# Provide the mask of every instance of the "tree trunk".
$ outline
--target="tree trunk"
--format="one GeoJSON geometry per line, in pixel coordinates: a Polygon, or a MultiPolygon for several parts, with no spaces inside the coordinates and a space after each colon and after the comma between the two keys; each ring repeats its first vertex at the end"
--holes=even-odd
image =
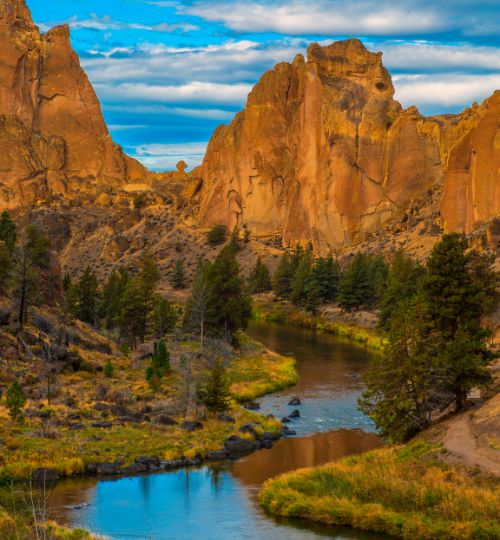
{"type": "Polygon", "coordinates": [[[25,299],[26,279],[24,276],[22,283],[21,290],[20,304],[19,317],[19,322],[22,327],[23,325],[24,319],[25,299]]]}
{"type": "Polygon", "coordinates": [[[201,322],[201,327],[200,344],[200,350],[203,350],[204,346],[204,322],[202,317],[201,322]]]}

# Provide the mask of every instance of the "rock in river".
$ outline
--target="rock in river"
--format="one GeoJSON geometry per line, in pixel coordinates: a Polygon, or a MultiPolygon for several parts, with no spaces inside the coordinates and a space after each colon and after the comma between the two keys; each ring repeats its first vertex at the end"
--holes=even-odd
{"type": "Polygon", "coordinates": [[[281,420],[282,423],[287,423],[291,422],[290,418],[286,417],[283,417],[281,420]]]}
{"type": "Polygon", "coordinates": [[[301,402],[299,398],[298,397],[294,397],[288,404],[288,405],[293,406],[301,405],[301,402]]]}
{"type": "Polygon", "coordinates": [[[295,430],[283,429],[279,431],[279,434],[284,437],[294,435],[296,435],[296,431],[295,430]]]}
{"type": "Polygon", "coordinates": [[[34,471],[33,480],[37,482],[54,482],[59,480],[59,476],[56,470],[49,468],[39,468],[34,471]]]}
{"type": "Polygon", "coordinates": [[[234,435],[227,439],[224,444],[226,449],[230,452],[240,452],[251,451],[255,449],[253,443],[236,435],[234,435]]]}
{"type": "Polygon", "coordinates": [[[290,419],[291,418],[298,418],[300,417],[300,413],[297,409],[293,411],[291,412],[293,413],[289,414],[290,419]]]}
{"type": "Polygon", "coordinates": [[[245,408],[249,410],[255,410],[260,409],[260,403],[254,401],[250,401],[244,405],[244,409],[245,408]]]}
{"type": "Polygon", "coordinates": [[[246,434],[250,434],[254,439],[258,439],[258,435],[256,431],[251,425],[247,424],[246,425],[242,425],[238,430],[239,431],[246,434]]]}

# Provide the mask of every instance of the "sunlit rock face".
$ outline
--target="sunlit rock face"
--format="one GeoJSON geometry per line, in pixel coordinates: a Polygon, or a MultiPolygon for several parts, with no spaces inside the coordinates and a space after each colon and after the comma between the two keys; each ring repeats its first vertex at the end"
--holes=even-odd
{"type": "Polygon", "coordinates": [[[485,195],[484,210],[475,209],[476,215],[467,221],[467,216],[477,204],[478,190],[473,195],[467,185],[471,167],[469,162],[474,152],[481,152],[481,166],[493,185],[498,171],[493,155],[499,111],[487,105],[488,113],[465,111],[460,115],[447,115],[424,118],[414,106],[405,110],[393,99],[394,91],[390,75],[382,64],[381,53],[371,53],[355,38],[322,47],[313,43],[307,50],[307,61],[299,54],[292,63],[282,63],[265,73],[249,95],[246,107],[228,126],[219,126],[212,136],[203,164],[192,173],[203,180],[199,222],[206,227],[219,223],[232,227],[246,222],[256,237],[282,232],[284,246],[293,246],[299,242],[309,243],[319,252],[337,249],[357,243],[399,214],[419,192],[447,183],[442,209],[447,230],[469,229],[475,219],[486,219],[499,210],[500,200],[485,195]],[[482,151],[467,147],[469,158],[464,158],[461,146],[467,146],[467,135],[482,151]]]}
{"type": "Polygon", "coordinates": [[[59,26],[42,35],[32,20],[30,12],[24,0],[0,0],[0,210],[7,209],[15,213],[39,202],[58,195],[70,198],[94,199],[98,193],[108,191],[128,183],[140,183],[147,177],[147,170],[136,161],[125,155],[120,147],[113,142],[104,121],[98,99],[71,46],[68,26],[59,26]]]}

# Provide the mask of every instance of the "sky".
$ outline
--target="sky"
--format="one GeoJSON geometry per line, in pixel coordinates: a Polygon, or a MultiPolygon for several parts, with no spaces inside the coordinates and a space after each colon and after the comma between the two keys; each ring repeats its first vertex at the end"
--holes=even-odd
{"type": "Polygon", "coordinates": [[[43,33],[60,24],[70,24],[72,44],[101,102],[104,116],[114,140],[151,170],[171,170],[183,158],[191,168],[201,163],[209,138],[217,125],[230,122],[236,113],[244,107],[248,93],[264,72],[282,61],[292,61],[296,54],[305,52],[311,41],[325,45],[337,40],[356,37],[372,52],[383,51],[383,62],[393,76],[396,98],[405,108],[414,105],[425,115],[460,112],[475,101],[479,103],[500,88],[500,2],[496,0],[477,1],[389,0],[171,0],[27,0],[35,21],[43,33]]]}

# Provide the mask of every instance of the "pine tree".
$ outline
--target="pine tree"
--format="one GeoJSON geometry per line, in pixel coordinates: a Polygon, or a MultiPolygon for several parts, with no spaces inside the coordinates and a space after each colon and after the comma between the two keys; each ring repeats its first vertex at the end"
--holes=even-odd
{"type": "Polygon", "coordinates": [[[397,308],[399,302],[410,300],[417,294],[420,284],[422,278],[425,273],[425,268],[414,261],[406,255],[404,250],[401,247],[396,253],[396,255],[387,275],[386,284],[380,304],[379,320],[377,326],[377,330],[387,332],[390,328],[392,312],[397,308]]]}
{"type": "Polygon", "coordinates": [[[230,383],[226,375],[223,359],[217,358],[211,371],[209,377],[202,393],[202,401],[209,411],[214,412],[222,412],[227,411],[230,407],[230,394],[229,387],[230,383]]]}
{"type": "Polygon", "coordinates": [[[100,297],[100,292],[97,277],[96,275],[89,265],[88,265],[78,283],[78,296],[77,317],[82,321],[90,324],[94,324],[97,322],[100,297]]]}
{"type": "Polygon", "coordinates": [[[348,310],[357,309],[362,305],[370,302],[371,298],[371,290],[370,278],[367,265],[367,257],[358,251],[352,262],[345,274],[341,283],[338,300],[341,307],[348,310]]]}
{"type": "Polygon", "coordinates": [[[308,283],[307,289],[307,293],[305,307],[306,310],[312,312],[313,315],[315,315],[316,311],[322,300],[321,295],[321,290],[317,281],[313,280],[308,283]]]}
{"type": "Polygon", "coordinates": [[[262,261],[260,254],[254,267],[250,272],[249,279],[249,288],[252,293],[258,293],[267,292],[272,290],[272,286],[269,269],[262,261]]]}
{"type": "Polygon", "coordinates": [[[170,354],[163,339],[161,339],[158,344],[155,354],[151,361],[151,365],[146,370],[146,379],[149,383],[150,386],[153,391],[157,391],[161,384],[161,379],[170,373],[171,368],[170,365],[170,354]]]}
{"type": "Polygon", "coordinates": [[[181,289],[185,287],[186,274],[185,273],[184,264],[182,259],[178,259],[175,263],[174,270],[170,279],[170,281],[174,289],[181,289]]]}
{"type": "Polygon", "coordinates": [[[306,253],[304,249],[300,243],[295,247],[295,248],[290,257],[290,260],[292,276],[294,276],[297,271],[301,261],[305,254],[306,253]]]}
{"type": "Polygon", "coordinates": [[[110,360],[109,358],[104,367],[104,373],[105,377],[110,378],[113,376],[114,370],[114,366],[112,365],[111,358],[110,360]]]}
{"type": "Polygon", "coordinates": [[[5,244],[0,244],[0,291],[6,291],[11,283],[13,268],[13,264],[12,257],[11,253],[5,244]]]}
{"type": "Polygon", "coordinates": [[[109,329],[113,327],[113,317],[114,313],[112,313],[114,305],[114,300],[119,290],[119,284],[121,276],[117,270],[114,268],[103,288],[100,300],[100,310],[99,308],[100,317],[106,319],[106,328],[109,329]]]}
{"type": "Polygon", "coordinates": [[[222,249],[214,262],[207,270],[207,282],[212,292],[210,296],[210,305],[213,315],[209,322],[210,328],[213,332],[222,334],[226,340],[232,341],[235,331],[246,329],[252,313],[252,301],[246,290],[244,278],[240,277],[240,268],[235,256],[233,247],[229,245],[222,249]]]}
{"type": "Polygon", "coordinates": [[[31,224],[26,227],[27,242],[28,240],[27,246],[30,252],[33,264],[39,267],[46,267],[48,263],[47,248],[51,246],[51,242],[46,237],[44,231],[34,224],[31,224]]]}
{"type": "Polygon", "coordinates": [[[70,272],[65,272],[65,274],[63,280],[63,288],[66,294],[67,294],[70,289],[72,284],[71,277],[69,273],[70,272]]]}
{"type": "Polygon", "coordinates": [[[291,285],[293,277],[293,272],[290,255],[288,251],[285,251],[273,277],[273,289],[276,296],[278,298],[288,299],[291,292],[291,285]]]}
{"type": "Polygon", "coordinates": [[[21,423],[24,422],[24,417],[22,413],[22,410],[26,403],[27,399],[25,394],[20,384],[16,379],[9,388],[6,398],[6,406],[9,412],[9,416],[10,416],[12,420],[17,421],[21,423]]]}
{"type": "Polygon", "coordinates": [[[152,328],[155,335],[160,338],[173,331],[177,325],[179,317],[179,313],[175,306],[165,299],[158,299],[151,316],[152,322],[152,328]]]}
{"type": "Polygon", "coordinates": [[[240,250],[241,248],[240,243],[239,245],[240,235],[240,231],[237,225],[235,225],[231,234],[230,240],[230,244],[233,248],[235,252],[240,250]]]}
{"type": "Polygon", "coordinates": [[[483,281],[474,270],[474,261],[478,258],[472,253],[466,253],[468,246],[467,241],[455,233],[443,235],[441,242],[435,245],[427,262],[427,271],[422,283],[422,294],[428,314],[436,330],[436,340],[440,345],[440,354],[449,371],[452,380],[449,385],[455,396],[455,403],[457,411],[467,404],[467,393],[473,388],[483,385],[491,380],[491,374],[485,369],[494,355],[486,346],[485,341],[492,333],[490,329],[481,327],[481,318],[493,308],[492,304],[483,302],[490,293],[489,287],[497,288],[499,281],[498,274],[491,271],[486,260],[482,261],[485,266],[482,273],[487,272],[489,278],[483,281]]]}
{"type": "Polygon", "coordinates": [[[370,283],[372,291],[371,303],[376,306],[377,306],[381,303],[385,289],[389,268],[381,255],[376,255],[372,260],[368,270],[370,283]]]}
{"type": "Polygon", "coordinates": [[[311,265],[311,256],[309,250],[302,255],[293,279],[291,288],[290,301],[295,305],[303,305],[306,300],[308,292],[306,289],[306,284],[309,276],[311,265]]]}
{"type": "Polygon", "coordinates": [[[4,241],[6,245],[14,245],[16,241],[16,226],[12,219],[7,211],[3,211],[0,217],[0,241],[4,241]]]}

